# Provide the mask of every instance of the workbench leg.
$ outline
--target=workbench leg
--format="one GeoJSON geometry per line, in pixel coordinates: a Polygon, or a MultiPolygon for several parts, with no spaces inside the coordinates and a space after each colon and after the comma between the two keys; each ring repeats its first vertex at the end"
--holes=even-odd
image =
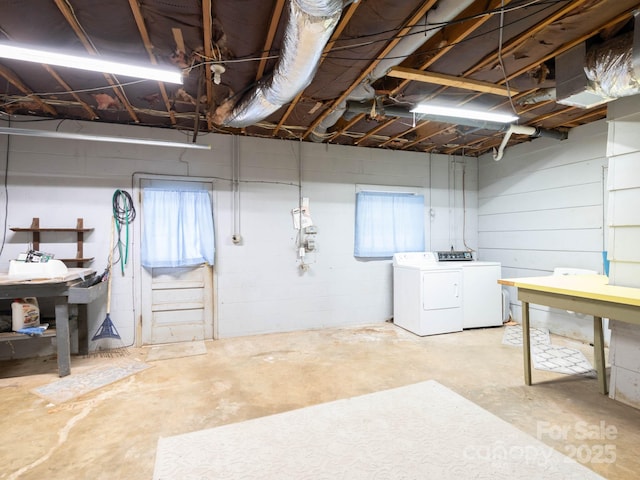
{"type": "Polygon", "coordinates": [[[77,305],[78,343],[78,355],[88,355],[88,347],[89,343],[88,332],[88,313],[87,315],[88,308],[88,304],[79,304],[77,305]]]}
{"type": "Polygon", "coordinates": [[[55,297],[55,304],[56,331],[57,343],[57,351],[58,371],[60,378],[70,374],[70,344],[69,321],[69,317],[67,297],[55,297]]]}
{"type": "Polygon", "coordinates": [[[601,317],[594,316],[594,357],[598,378],[599,389],[601,393],[605,395],[608,394],[608,390],[606,372],[606,365],[604,351],[604,344],[603,323],[601,317]]]}
{"type": "Polygon", "coordinates": [[[522,309],[522,333],[523,345],[524,365],[525,385],[532,385],[531,376],[531,358],[530,335],[529,306],[529,302],[521,301],[522,309]]]}

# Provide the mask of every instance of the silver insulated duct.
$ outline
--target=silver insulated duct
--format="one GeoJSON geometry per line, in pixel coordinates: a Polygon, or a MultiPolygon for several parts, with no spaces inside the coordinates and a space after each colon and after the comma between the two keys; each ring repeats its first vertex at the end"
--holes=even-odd
{"type": "Polygon", "coordinates": [[[240,100],[227,115],[224,111],[229,107],[223,104],[215,114],[222,116],[217,123],[227,126],[240,128],[252,125],[264,119],[292,100],[310,84],[317,69],[321,55],[341,16],[343,4],[343,0],[289,0],[289,18],[284,35],[281,55],[271,75],[259,81],[257,85],[240,100]]]}

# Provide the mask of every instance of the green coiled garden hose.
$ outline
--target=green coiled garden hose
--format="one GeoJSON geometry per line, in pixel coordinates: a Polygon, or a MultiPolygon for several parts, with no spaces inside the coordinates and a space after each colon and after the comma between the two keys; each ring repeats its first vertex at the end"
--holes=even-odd
{"type": "Polygon", "coordinates": [[[121,266],[121,271],[124,276],[125,266],[128,260],[129,242],[129,226],[135,218],[136,214],[131,195],[127,192],[123,190],[117,189],[114,193],[112,199],[112,208],[114,220],[118,236],[118,243],[119,259],[121,266]],[[122,229],[124,225],[125,231],[125,242],[122,241],[122,229]]]}

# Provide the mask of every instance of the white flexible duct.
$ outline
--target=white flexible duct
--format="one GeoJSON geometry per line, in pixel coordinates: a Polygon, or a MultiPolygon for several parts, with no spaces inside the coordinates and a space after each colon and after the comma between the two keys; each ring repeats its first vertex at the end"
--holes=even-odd
{"type": "Polygon", "coordinates": [[[537,129],[535,127],[523,126],[511,124],[504,137],[497,151],[498,152],[494,151],[493,156],[494,160],[498,161],[502,159],[506,146],[512,134],[520,134],[533,136],[537,133],[537,129]]]}
{"type": "Polygon", "coordinates": [[[343,0],[289,0],[289,19],[284,36],[281,56],[272,74],[260,82],[236,104],[231,112],[227,113],[229,105],[223,105],[216,110],[215,122],[227,126],[242,128],[254,124],[264,119],[292,100],[310,84],[319,64],[319,59],[341,16],[343,4],[343,0]]]}
{"type": "Polygon", "coordinates": [[[385,75],[389,69],[399,64],[443,28],[434,27],[426,30],[429,25],[444,24],[452,20],[472,4],[474,0],[445,0],[438,2],[437,7],[428,11],[404,37],[371,72],[365,80],[352,91],[346,99],[342,102],[326,117],[319,124],[310,136],[313,141],[322,142],[328,129],[336,123],[343,115],[347,107],[347,101],[363,101],[374,98],[375,91],[370,85],[385,75]]]}

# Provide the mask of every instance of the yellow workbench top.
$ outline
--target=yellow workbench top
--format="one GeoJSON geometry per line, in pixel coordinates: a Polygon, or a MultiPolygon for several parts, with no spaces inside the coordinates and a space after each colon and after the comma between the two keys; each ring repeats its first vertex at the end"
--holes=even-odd
{"type": "Polygon", "coordinates": [[[499,284],[537,291],[566,295],[570,295],[578,297],[628,305],[640,306],[640,288],[609,285],[607,275],[590,275],[553,275],[538,277],[529,277],[497,280],[499,284]]]}

